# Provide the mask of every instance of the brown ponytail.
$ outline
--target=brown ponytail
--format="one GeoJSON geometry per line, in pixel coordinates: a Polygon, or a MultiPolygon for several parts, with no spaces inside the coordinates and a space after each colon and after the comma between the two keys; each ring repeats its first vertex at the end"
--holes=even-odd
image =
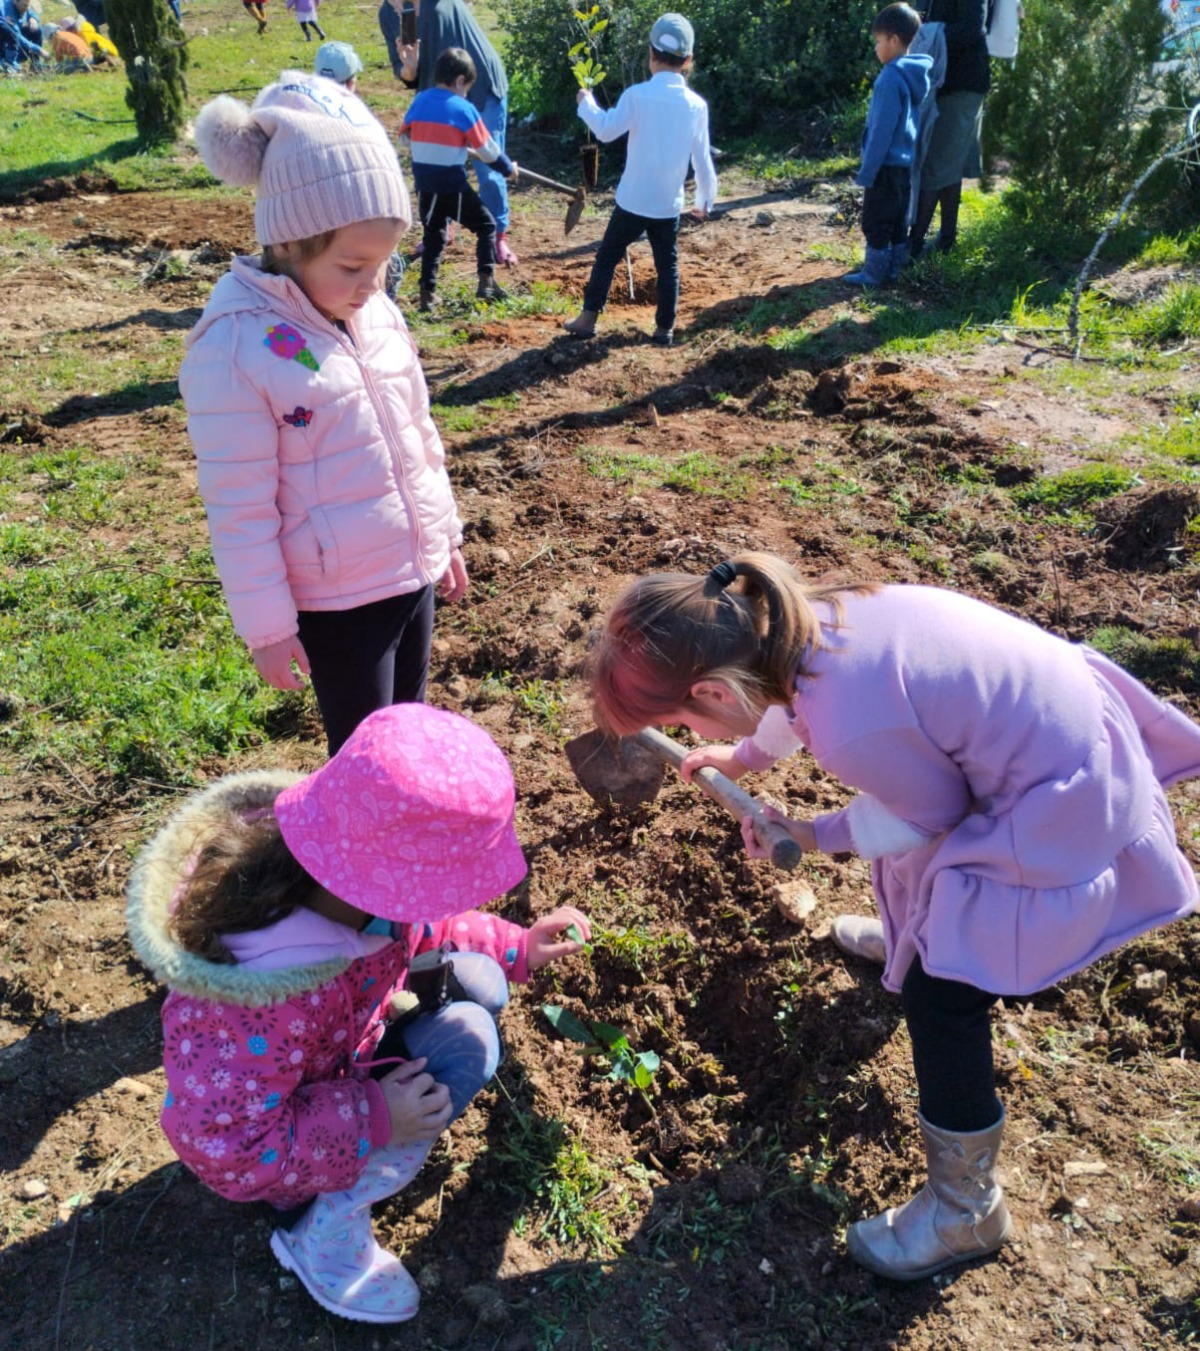
{"type": "Polygon", "coordinates": [[[766,552],[747,552],[718,565],[706,575],[652,574],[633,583],[616,602],[585,668],[600,727],[620,736],[663,721],[666,715],[688,710],[704,711],[690,693],[699,679],[719,679],[733,690],[745,712],[759,717],[771,703],[790,703],[806,660],[821,647],[820,621],[812,607],[814,600],[831,603],[837,624],[842,620],[841,594],[875,589],[865,584],[807,586],[784,559],[766,552]]]}

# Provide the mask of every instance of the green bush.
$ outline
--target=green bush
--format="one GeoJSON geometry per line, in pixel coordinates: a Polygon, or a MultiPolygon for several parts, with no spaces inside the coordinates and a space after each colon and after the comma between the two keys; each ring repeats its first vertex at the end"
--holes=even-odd
{"type": "Polygon", "coordinates": [[[1014,63],[993,63],[996,83],[986,111],[988,159],[1006,159],[1013,188],[1009,201],[1019,214],[1031,221],[1054,220],[1074,229],[1086,228],[1115,209],[1143,169],[1183,132],[1182,117],[1155,87],[1152,67],[1159,54],[1166,22],[1157,0],[1026,0],[1020,54],[1014,63]]]}
{"type": "MultiPolygon", "coordinates": [[[[767,127],[766,109],[774,126],[789,114],[833,106],[858,98],[874,67],[869,30],[879,0],[849,0],[834,6],[819,0],[764,0],[753,7],[730,0],[691,0],[685,10],[697,33],[694,86],[709,100],[716,137],[767,127]]],[[[506,58],[513,85],[513,112],[568,118],[575,105],[576,85],[566,53],[579,34],[571,0],[498,0],[499,22],[508,35],[506,58]]],[[[603,64],[609,75],[599,92],[600,103],[614,104],[625,87],[648,77],[645,60],[650,28],[664,7],[661,0],[601,0],[601,8],[611,19],[602,41],[603,64]]]]}

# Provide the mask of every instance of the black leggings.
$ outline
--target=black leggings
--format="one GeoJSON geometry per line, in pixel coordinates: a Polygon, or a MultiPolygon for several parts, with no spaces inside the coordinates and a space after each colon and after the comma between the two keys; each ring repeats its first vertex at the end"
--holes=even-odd
{"type": "Polygon", "coordinates": [[[994,1126],[1003,1111],[996,1094],[989,1012],[999,997],[961,982],[931,977],[924,970],[919,958],[915,958],[903,982],[901,999],[913,1047],[913,1060],[918,1084],[921,1113],[930,1124],[953,1132],[973,1132],[994,1126]]]}
{"type": "Polygon", "coordinates": [[[434,588],[427,585],[418,591],[342,611],[299,611],[299,637],[310,663],[311,677],[327,736],[330,755],[334,754],[367,715],[392,703],[423,702],[428,671],[434,611],[434,588]]]}

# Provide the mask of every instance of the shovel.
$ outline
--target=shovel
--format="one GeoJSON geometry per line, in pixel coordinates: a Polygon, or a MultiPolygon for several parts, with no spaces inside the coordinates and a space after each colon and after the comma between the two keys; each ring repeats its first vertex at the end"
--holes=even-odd
{"type": "Polygon", "coordinates": [[[529,170],[522,164],[519,169],[520,176],[541,185],[565,194],[572,199],[568,208],[564,224],[564,235],[569,235],[581,218],[586,202],[586,192],[583,187],[573,188],[529,170]]]}
{"type": "MultiPolygon", "coordinates": [[[[595,729],[573,739],[564,748],[578,782],[598,804],[634,807],[654,799],[661,787],[666,763],[679,768],[687,752],[683,745],[650,727],[632,736],[614,739],[595,729]]],[[[792,870],[803,854],[794,838],[777,822],[768,817],[762,804],[737,786],[733,781],[709,766],[698,771],[693,778],[703,792],[739,820],[750,816],[759,842],[769,850],[771,862],[780,869],[792,870]]]]}

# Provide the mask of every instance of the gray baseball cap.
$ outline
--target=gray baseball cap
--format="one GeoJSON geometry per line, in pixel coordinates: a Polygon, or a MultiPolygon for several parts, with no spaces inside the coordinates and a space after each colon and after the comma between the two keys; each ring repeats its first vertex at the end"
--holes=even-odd
{"type": "Polygon", "coordinates": [[[675,56],[685,58],[693,55],[695,38],[693,26],[687,18],[677,13],[668,13],[661,16],[653,25],[650,35],[650,45],[659,51],[675,56]]]}
{"type": "Polygon", "coordinates": [[[354,49],[350,44],[339,41],[327,41],[319,48],[314,63],[314,73],[344,84],[364,70],[363,63],[354,49]]]}

